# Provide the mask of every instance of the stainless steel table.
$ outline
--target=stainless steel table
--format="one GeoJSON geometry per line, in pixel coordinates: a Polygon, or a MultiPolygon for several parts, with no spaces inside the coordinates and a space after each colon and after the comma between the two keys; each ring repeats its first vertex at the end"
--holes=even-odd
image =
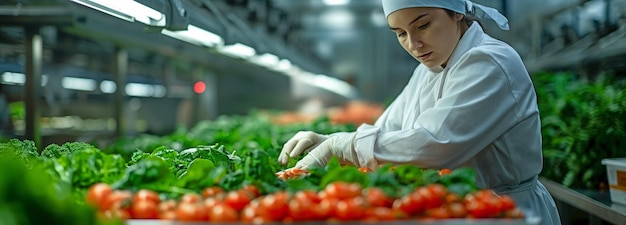
{"type": "Polygon", "coordinates": [[[570,210],[566,206],[572,206],[589,214],[589,224],[603,224],[603,221],[613,224],[620,225],[626,225],[626,206],[611,202],[608,190],[604,191],[596,190],[589,190],[573,189],[566,187],[561,184],[551,180],[543,178],[539,178],[546,187],[558,204],[563,224],[564,225],[570,224],[567,217],[570,210]]]}

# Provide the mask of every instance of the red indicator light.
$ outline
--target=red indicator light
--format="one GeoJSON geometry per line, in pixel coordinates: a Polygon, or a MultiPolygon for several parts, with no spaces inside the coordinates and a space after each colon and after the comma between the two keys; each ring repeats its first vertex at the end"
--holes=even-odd
{"type": "Polygon", "coordinates": [[[206,85],[205,83],[201,81],[198,81],[194,84],[193,89],[196,94],[200,94],[204,92],[206,89],[206,85]]]}

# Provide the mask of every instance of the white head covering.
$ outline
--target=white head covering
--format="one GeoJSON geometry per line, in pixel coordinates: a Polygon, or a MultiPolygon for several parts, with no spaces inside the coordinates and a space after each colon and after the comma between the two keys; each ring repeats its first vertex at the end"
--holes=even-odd
{"type": "Polygon", "coordinates": [[[471,2],[470,0],[382,0],[383,10],[386,18],[387,17],[394,12],[401,9],[417,7],[430,7],[447,9],[464,15],[469,14],[473,15],[481,19],[487,18],[492,20],[503,30],[509,30],[508,19],[495,9],[471,2]]]}

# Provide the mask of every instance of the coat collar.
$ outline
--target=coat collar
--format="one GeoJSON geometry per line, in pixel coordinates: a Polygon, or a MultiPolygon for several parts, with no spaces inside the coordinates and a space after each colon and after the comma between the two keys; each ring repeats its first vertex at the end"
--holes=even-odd
{"type": "Polygon", "coordinates": [[[473,22],[465,33],[460,40],[452,54],[447,64],[447,68],[448,68],[454,65],[458,62],[462,55],[463,55],[471,49],[477,46],[481,43],[484,38],[485,33],[479,23],[473,22]]]}
{"type": "Polygon", "coordinates": [[[435,73],[439,73],[452,66],[460,59],[462,55],[463,55],[472,48],[478,46],[483,39],[485,34],[482,28],[479,23],[473,22],[468,29],[463,35],[459,41],[449,60],[445,69],[439,66],[435,68],[429,68],[429,70],[435,73]]]}

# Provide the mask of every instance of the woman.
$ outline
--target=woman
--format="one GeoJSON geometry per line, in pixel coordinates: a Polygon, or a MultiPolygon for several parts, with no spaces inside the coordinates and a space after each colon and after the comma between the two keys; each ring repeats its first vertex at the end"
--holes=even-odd
{"type": "Polygon", "coordinates": [[[479,187],[492,189],[498,193],[511,195],[520,207],[537,214],[545,225],[561,224],[554,200],[537,178],[543,166],[540,122],[534,89],[528,73],[518,53],[508,45],[485,34],[479,23],[471,20],[467,16],[483,16],[496,22],[501,29],[509,29],[506,18],[493,9],[462,0],[383,0],[383,8],[391,29],[404,49],[420,63],[406,87],[373,125],[362,124],[355,132],[322,135],[311,132],[299,132],[283,146],[279,161],[283,163],[305,151],[310,152],[295,165],[301,169],[326,164],[332,156],[359,166],[365,166],[373,169],[384,163],[402,164],[409,163],[426,168],[448,168],[471,167],[477,172],[477,183],[479,187]]]}

